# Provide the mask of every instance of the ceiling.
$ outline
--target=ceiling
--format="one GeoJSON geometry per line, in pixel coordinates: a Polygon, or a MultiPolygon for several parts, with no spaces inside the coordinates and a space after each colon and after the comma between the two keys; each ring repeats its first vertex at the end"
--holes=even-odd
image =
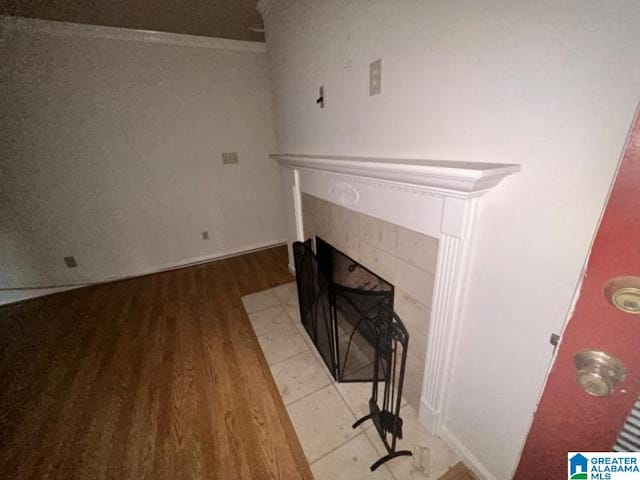
{"type": "Polygon", "coordinates": [[[264,41],[264,35],[260,33],[250,32],[247,27],[263,22],[255,7],[258,0],[0,0],[0,14],[88,24],[177,33],[251,41],[264,41]]]}

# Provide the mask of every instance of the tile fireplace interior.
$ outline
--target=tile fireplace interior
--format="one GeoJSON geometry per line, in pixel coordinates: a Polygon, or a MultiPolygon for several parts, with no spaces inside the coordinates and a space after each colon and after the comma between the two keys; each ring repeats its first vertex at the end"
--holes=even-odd
{"type": "Polygon", "coordinates": [[[387,452],[370,421],[354,430],[351,426],[357,418],[369,413],[368,401],[371,393],[371,383],[336,383],[333,379],[299,319],[298,297],[295,283],[291,283],[244,297],[243,302],[306,456],[316,480],[344,478],[355,479],[374,478],[396,480],[411,478],[437,479],[460,460],[443,441],[427,432],[419,422],[416,408],[405,400],[400,412],[404,422],[404,437],[399,443],[399,448],[413,449],[414,457],[402,457],[391,460],[372,473],[368,467],[387,452]]]}
{"type": "Polygon", "coordinates": [[[394,308],[404,323],[410,335],[407,363],[403,394],[409,404],[417,411],[419,407],[424,370],[429,321],[438,251],[438,240],[434,238],[321,199],[307,194],[302,194],[302,206],[305,238],[321,237],[328,242],[394,286],[394,308]]]}

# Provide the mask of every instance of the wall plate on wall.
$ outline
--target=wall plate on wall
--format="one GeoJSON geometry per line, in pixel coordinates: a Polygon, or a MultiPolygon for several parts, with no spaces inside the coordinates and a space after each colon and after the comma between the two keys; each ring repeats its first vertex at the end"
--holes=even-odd
{"type": "Polygon", "coordinates": [[[235,164],[239,163],[238,154],[237,152],[225,152],[227,153],[222,153],[222,159],[223,165],[235,164]]]}
{"type": "Polygon", "coordinates": [[[74,256],[66,256],[64,257],[63,258],[64,262],[68,269],[69,268],[76,268],[78,265],[76,260],[74,256]]]}
{"type": "Polygon", "coordinates": [[[370,62],[369,89],[369,95],[372,96],[381,94],[381,80],[382,82],[381,73],[381,59],[379,59],[371,63],[370,62]]]}

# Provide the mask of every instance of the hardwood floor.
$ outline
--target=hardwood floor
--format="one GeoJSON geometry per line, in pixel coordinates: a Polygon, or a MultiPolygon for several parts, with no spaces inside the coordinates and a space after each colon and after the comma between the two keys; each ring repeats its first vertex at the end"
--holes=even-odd
{"type": "Polygon", "coordinates": [[[287,270],[286,247],[278,247],[204,265],[71,291],[0,308],[0,478],[13,479],[312,479],[307,463],[240,300],[241,296],[294,280],[287,270]]]}

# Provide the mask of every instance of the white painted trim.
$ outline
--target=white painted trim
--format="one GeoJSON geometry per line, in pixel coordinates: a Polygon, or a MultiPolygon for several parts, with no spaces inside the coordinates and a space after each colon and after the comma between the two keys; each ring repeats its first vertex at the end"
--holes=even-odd
{"type": "MultiPolygon", "coordinates": [[[[99,284],[130,279],[157,273],[165,272],[186,267],[195,266],[213,261],[225,259],[287,244],[287,240],[276,240],[278,241],[267,242],[215,254],[188,258],[175,262],[164,264],[156,269],[147,270],[142,272],[128,275],[109,277],[102,279],[73,285],[73,284],[40,288],[36,285],[18,289],[4,290],[7,291],[24,292],[28,291],[41,292],[29,298],[34,298],[73,289],[99,284]]],[[[18,302],[26,299],[23,298],[15,301],[0,302],[1,305],[18,302]]]]}
{"type": "Polygon", "coordinates": [[[507,176],[520,170],[520,165],[461,162],[446,162],[425,160],[322,156],[285,154],[270,156],[279,162],[283,172],[292,171],[295,230],[296,240],[304,240],[300,194],[305,193],[342,206],[439,239],[438,255],[421,397],[420,420],[432,433],[439,434],[442,430],[447,408],[453,364],[457,347],[468,268],[476,215],[481,197],[491,188],[496,186],[507,176]]]}
{"type": "Polygon", "coordinates": [[[446,399],[443,387],[448,373],[446,367],[447,359],[451,354],[449,347],[451,342],[453,323],[456,319],[453,313],[455,309],[454,300],[458,281],[460,277],[460,252],[462,247],[460,239],[446,234],[441,236],[438,248],[438,256],[431,311],[431,316],[427,341],[427,348],[421,398],[421,403],[425,403],[430,408],[421,417],[429,423],[424,424],[432,433],[438,433],[441,423],[446,399]]]}
{"type": "Polygon", "coordinates": [[[442,194],[428,191],[423,188],[415,188],[383,181],[348,175],[304,169],[295,170],[300,180],[300,191],[364,214],[370,215],[375,217],[436,238],[440,237],[445,198],[442,194]]]}
{"type": "Polygon", "coordinates": [[[418,414],[421,424],[431,432],[434,432],[435,427],[439,424],[439,413],[437,412],[428,404],[426,399],[421,394],[420,402],[420,406],[418,414]]]}
{"type": "Polygon", "coordinates": [[[440,436],[462,460],[465,465],[472,470],[475,475],[481,480],[498,480],[466,446],[445,426],[443,426],[440,432],[440,436]]]}
{"type": "Polygon", "coordinates": [[[64,37],[76,37],[163,44],[176,46],[191,47],[260,53],[266,53],[266,44],[262,42],[255,42],[172,33],[121,28],[117,27],[101,26],[28,18],[2,15],[0,19],[0,35],[5,37],[7,33],[15,32],[64,37]]]}
{"type": "MultiPolygon", "coordinates": [[[[456,222],[456,228],[450,233],[443,231],[440,239],[433,297],[426,358],[425,369],[422,388],[421,403],[429,408],[421,414],[421,419],[430,431],[436,433],[440,431],[448,403],[451,376],[461,323],[461,307],[463,303],[469,262],[468,259],[471,245],[479,199],[473,198],[464,201],[463,205],[458,206],[455,214],[460,220],[456,222]]],[[[443,220],[443,228],[447,223],[443,220]]],[[[454,200],[459,203],[459,199],[454,200]]]]}
{"type": "Polygon", "coordinates": [[[0,292],[1,293],[8,293],[10,297],[13,292],[20,297],[11,299],[4,298],[4,295],[0,295],[0,306],[21,302],[40,297],[47,296],[58,293],[84,287],[86,285],[81,285],[83,286],[38,289],[29,289],[17,290],[6,292],[0,292]]]}
{"type": "Polygon", "coordinates": [[[294,210],[296,230],[297,240],[300,241],[304,241],[304,224],[302,206],[301,192],[300,179],[300,172],[294,169],[294,182],[292,188],[293,197],[294,203],[294,210]]]}
{"type": "Polygon", "coordinates": [[[155,271],[152,271],[147,274],[173,270],[179,268],[183,268],[209,262],[251,253],[254,252],[287,244],[285,239],[279,239],[273,241],[265,242],[248,246],[242,247],[238,249],[231,249],[221,253],[196,257],[192,257],[176,263],[171,263],[155,271]]]}
{"type": "Polygon", "coordinates": [[[263,16],[263,18],[269,14],[269,12],[273,6],[277,3],[277,0],[259,0],[256,6],[256,10],[263,16]]]}
{"type": "Polygon", "coordinates": [[[511,164],[483,163],[415,159],[306,155],[296,154],[274,154],[269,157],[276,159],[282,166],[357,176],[372,179],[426,188],[430,190],[465,196],[475,193],[481,193],[497,185],[507,176],[521,170],[521,165],[511,164]]]}

